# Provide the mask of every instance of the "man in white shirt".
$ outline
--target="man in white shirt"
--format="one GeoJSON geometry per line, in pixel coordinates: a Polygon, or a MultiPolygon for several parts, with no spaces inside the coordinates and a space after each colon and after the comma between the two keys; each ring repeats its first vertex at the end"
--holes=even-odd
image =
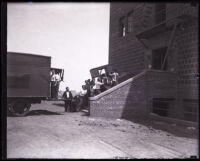
{"type": "Polygon", "coordinates": [[[110,74],[112,77],[112,83],[113,85],[111,86],[114,86],[118,84],[118,77],[119,75],[116,69],[114,69],[112,74],[110,74]]]}
{"type": "Polygon", "coordinates": [[[80,92],[80,96],[84,96],[88,93],[87,92],[85,85],[82,85],[82,88],[80,92]]]}
{"type": "Polygon", "coordinates": [[[95,95],[97,95],[101,93],[101,85],[105,84],[101,82],[99,77],[98,79],[97,77],[97,80],[96,80],[94,88],[93,87],[95,95]]]}
{"type": "Polygon", "coordinates": [[[59,74],[54,72],[54,73],[51,78],[52,84],[53,82],[53,86],[54,90],[53,88],[54,91],[53,98],[57,98],[58,96],[59,87],[61,79],[60,75],[59,74]]]}
{"type": "Polygon", "coordinates": [[[51,77],[51,98],[55,98],[55,83],[56,85],[55,80],[56,82],[55,77],[55,70],[52,70],[51,77]]]}
{"type": "Polygon", "coordinates": [[[88,106],[87,105],[88,101],[87,103],[88,99],[88,92],[86,88],[86,85],[82,85],[82,88],[80,92],[80,96],[81,96],[83,100],[82,107],[88,106]]]}

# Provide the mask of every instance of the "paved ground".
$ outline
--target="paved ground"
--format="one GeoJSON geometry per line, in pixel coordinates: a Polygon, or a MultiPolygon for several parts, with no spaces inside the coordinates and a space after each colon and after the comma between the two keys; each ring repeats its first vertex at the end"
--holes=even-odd
{"type": "Polygon", "coordinates": [[[42,104],[32,105],[30,114],[25,117],[7,117],[7,157],[10,158],[91,158],[153,158],[183,158],[198,154],[197,134],[197,130],[193,128],[182,127],[174,124],[168,124],[163,122],[153,121],[138,121],[116,120],[97,118],[90,118],[86,112],[82,111],[83,112],[64,113],[63,102],[42,102],[42,104]]]}

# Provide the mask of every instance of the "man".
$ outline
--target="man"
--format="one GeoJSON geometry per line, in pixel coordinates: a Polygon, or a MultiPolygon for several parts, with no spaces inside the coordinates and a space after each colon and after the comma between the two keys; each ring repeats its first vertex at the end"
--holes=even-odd
{"type": "Polygon", "coordinates": [[[66,87],[66,91],[64,92],[62,97],[65,99],[65,112],[70,112],[71,111],[72,101],[73,96],[72,95],[71,91],[69,91],[69,87],[66,87]]]}
{"type": "Polygon", "coordinates": [[[95,82],[95,78],[92,78],[91,83],[90,81],[89,92],[90,90],[89,95],[90,93],[89,97],[93,97],[94,95],[94,90],[95,82]]]}
{"type": "Polygon", "coordinates": [[[80,93],[80,95],[83,99],[83,107],[87,106],[88,104],[88,93],[87,95],[88,92],[86,88],[86,85],[82,85],[82,89],[80,93]]]}
{"type": "MultiPolygon", "coordinates": [[[[87,89],[86,97],[90,97],[91,96],[91,92],[90,88],[91,84],[91,80],[89,79],[85,81],[85,87],[84,87],[86,91],[87,89]]],[[[85,104],[88,104],[88,100],[86,101],[87,103],[85,104]]]]}
{"type": "Polygon", "coordinates": [[[87,94],[86,85],[82,85],[82,88],[80,92],[80,96],[85,96],[87,94]]]}
{"type": "Polygon", "coordinates": [[[114,69],[112,73],[113,74],[109,74],[112,76],[112,81],[113,85],[111,86],[114,86],[118,84],[118,79],[119,75],[116,69],[114,69]]]}
{"type": "Polygon", "coordinates": [[[55,80],[55,70],[52,70],[51,75],[51,98],[55,98],[55,83],[56,85],[55,80]]]}
{"type": "Polygon", "coordinates": [[[103,79],[104,86],[101,86],[106,88],[103,90],[106,90],[110,88],[112,84],[112,77],[108,71],[107,71],[104,76],[103,79]]]}
{"type": "Polygon", "coordinates": [[[104,84],[101,82],[101,78],[98,77],[95,83],[95,86],[93,87],[95,95],[97,95],[101,93],[102,91],[101,90],[101,86],[104,84]]]}
{"type": "Polygon", "coordinates": [[[51,98],[56,99],[58,98],[59,85],[61,81],[61,79],[60,75],[56,72],[54,71],[56,70],[52,70],[51,81],[51,98]]]}
{"type": "Polygon", "coordinates": [[[59,74],[57,72],[54,76],[55,82],[55,97],[57,100],[58,96],[59,87],[61,80],[61,78],[59,74]]]}

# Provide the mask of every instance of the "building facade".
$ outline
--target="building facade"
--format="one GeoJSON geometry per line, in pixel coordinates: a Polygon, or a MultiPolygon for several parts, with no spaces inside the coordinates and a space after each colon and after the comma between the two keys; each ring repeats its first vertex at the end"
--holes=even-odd
{"type": "MultiPolygon", "coordinates": [[[[126,97],[126,102],[132,101],[126,110],[128,110],[127,115],[131,114],[130,109],[138,106],[139,108],[132,111],[133,115],[142,109],[145,109],[145,114],[150,113],[155,113],[161,116],[176,118],[188,121],[197,122],[198,118],[199,103],[198,94],[198,88],[199,82],[198,75],[199,71],[198,66],[199,62],[198,51],[198,4],[192,3],[111,3],[110,8],[110,25],[109,48],[109,64],[120,73],[130,73],[136,77],[142,73],[144,73],[141,79],[142,80],[132,80],[127,90],[126,87],[119,87],[115,92],[111,92],[109,95],[99,98],[98,102],[92,102],[92,106],[96,107],[99,101],[104,100],[103,107],[108,106],[105,102],[106,99],[117,98],[117,102],[121,97],[115,97],[123,92],[123,96],[127,94],[123,89],[129,91],[126,97]],[[137,94],[133,92],[138,91],[137,94]]],[[[125,105],[121,103],[120,108],[124,111],[125,105]]],[[[112,106],[115,106],[114,102],[112,106]]]]}

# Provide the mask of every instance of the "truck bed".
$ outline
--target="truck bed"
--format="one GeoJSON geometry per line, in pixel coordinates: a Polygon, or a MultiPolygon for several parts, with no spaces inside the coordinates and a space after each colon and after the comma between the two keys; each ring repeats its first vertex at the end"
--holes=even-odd
{"type": "Polygon", "coordinates": [[[49,97],[50,95],[50,75],[51,57],[47,56],[29,54],[12,52],[7,52],[7,97],[49,97]]]}

